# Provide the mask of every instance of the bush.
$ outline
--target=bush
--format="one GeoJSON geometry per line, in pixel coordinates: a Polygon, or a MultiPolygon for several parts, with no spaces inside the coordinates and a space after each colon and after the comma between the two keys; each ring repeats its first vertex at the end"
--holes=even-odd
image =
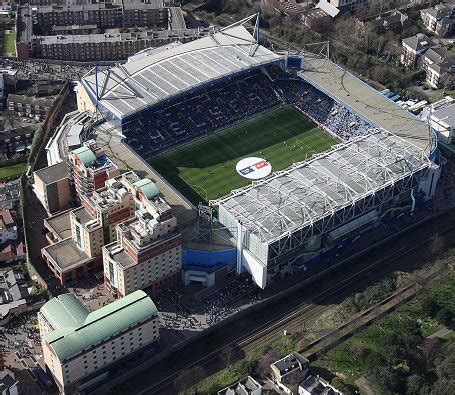
{"type": "Polygon", "coordinates": [[[429,296],[425,298],[422,304],[422,308],[425,314],[430,317],[434,318],[439,309],[438,303],[435,301],[433,297],[429,296]]]}
{"type": "Polygon", "coordinates": [[[452,319],[452,315],[451,311],[447,308],[442,308],[437,312],[435,317],[438,322],[446,326],[447,326],[451,323],[452,319]]]}

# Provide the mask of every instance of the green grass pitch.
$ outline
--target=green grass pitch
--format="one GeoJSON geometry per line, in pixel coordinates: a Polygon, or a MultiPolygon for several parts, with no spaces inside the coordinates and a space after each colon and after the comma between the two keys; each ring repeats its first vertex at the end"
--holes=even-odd
{"type": "Polygon", "coordinates": [[[235,167],[238,161],[245,157],[256,156],[266,159],[272,166],[272,171],[282,170],[295,162],[301,161],[327,149],[338,142],[335,138],[319,127],[299,110],[292,106],[283,106],[257,116],[225,129],[210,136],[190,143],[161,155],[155,157],[150,160],[151,165],[167,179],[181,192],[195,204],[224,196],[234,189],[248,185],[252,181],[240,176],[236,171],[235,167]]]}

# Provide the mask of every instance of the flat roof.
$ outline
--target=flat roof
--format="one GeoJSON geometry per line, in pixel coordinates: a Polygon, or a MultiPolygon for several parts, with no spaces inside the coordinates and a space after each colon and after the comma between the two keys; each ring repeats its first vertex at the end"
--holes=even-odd
{"type": "Polygon", "coordinates": [[[87,223],[96,219],[83,207],[80,207],[72,211],[72,213],[81,224],[84,225],[87,223]]]}
{"type": "MultiPolygon", "coordinates": [[[[160,102],[196,88],[197,87],[233,74],[279,60],[283,57],[261,46],[252,45],[253,38],[243,25],[238,25],[176,47],[112,68],[98,72],[98,77],[100,97],[99,102],[100,106],[120,119],[150,107],[160,102]]],[[[96,97],[95,75],[91,74],[82,78],[82,84],[92,98],[96,97]]]]}
{"type": "Polygon", "coordinates": [[[43,183],[47,185],[55,182],[69,177],[69,173],[68,168],[66,162],[63,161],[51,166],[46,167],[42,169],[35,171],[34,174],[40,178],[43,183]]]}
{"type": "Polygon", "coordinates": [[[72,238],[68,238],[43,248],[43,252],[45,252],[53,261],[58,268],[61,273],[67,272],[74,268],[81,266],[86,262],[93,260],[86,253],[78,248],[75,242],[72,238]]]}
{"type": "Polygon", "coordinates": [[[235,192],[211,204],[218,204],[262,242],[269,243],[280,238],[283,234],[291,232],[318,221],[327,215],[355,202],[421,169],[428,168],[431,164],[423,150],[394,135],[382,130],[377,130],[368,135],[354,139],[346,143],[339,144],[307,161],[295,164],[288,169],[274,174],[271,177],[235,192]]]}
{"type": "Polygon", "coordinates": [[[71,233],[70,211],[67,211],[45,219],[46,222],[62,240],[67,238],[71,236],[72,232],[71,233]]]}
{"type": "Polygon", "coordinates": [[[449,102],[444,106],[442,106],[436,109],[431,113],[431,117],[434,121],[438,122],[447,126],[447,128],[454,128],[455,126],[455,101],[453,102],[449,102]]]}
{"type": "Polygon", "coordinates": [[[429,132],[428,125],[409,112],[387,98],[379,92],[353,75],[327,59],[315,58],[313,54],[305,54],[304,59],[304,67],[309,67],[300,73],[305,80],[337,101],[347,106],[360,116],[371,123],[408,140],[423,149],[427,148],[429,141],[429,132]]]}

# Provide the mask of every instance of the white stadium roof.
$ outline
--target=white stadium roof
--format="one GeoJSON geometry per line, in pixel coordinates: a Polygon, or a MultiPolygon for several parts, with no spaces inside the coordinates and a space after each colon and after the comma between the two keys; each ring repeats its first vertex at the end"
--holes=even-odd
{"type": "Polygon", "coordinates": [[[248,230],[257,236],[261,242],[271,243],[286,234],[294,232],[340,210],[345,207],[354,205],[356,201],[372,195],[396,182],[430,166],[430,162],[422,150],[404,140],[385,131],[378,130],[366,136],[360,137],[347,143],[336,145],[330,150],[317,155],[308,161],[295,164],[288,169],[277,173],[269,178],[255,182],[250,186],[233,192],[229,195],[217,201],[209,202],[213,205],[218,204],[248,230]]]}
{"type": "MultiPolygon", "coordinates": [[[[214,34],[195,40],[120,66],[103,71],[98,71],[98,86],[99,104],[118,118],[122,119],[172,97],[226,76],[279,60],[283,57],[278,55],[264,47],[256,44],[255,40],[242,24],[226,28],[214,34]]],[[[82,78],[82,83],[92,98],[96,98],[96,76],[92,74],[82,78]]]]}
{"type": "Polygon", "coordinates": [[[410,112],[393,102],[378,91],[336,64],[325,58],[318,58],[307,52],[304,57],[304,69],[300,75],[308,82],[337,101],[343,103],[356,113],[373,124],[402,137],[423,149],[427,148],[429,143],[429,130],[427,125],[410,112]]]}

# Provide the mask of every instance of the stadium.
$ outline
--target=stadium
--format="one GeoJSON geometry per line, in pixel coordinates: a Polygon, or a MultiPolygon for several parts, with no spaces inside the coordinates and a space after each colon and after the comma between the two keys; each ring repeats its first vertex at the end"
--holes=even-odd
{"type": "Polygon", "coordinates": [[[413,211],[433,196],[440,169],[432,162],[438,148],[429,135],[427,125],[354,76],[330,61],[324,53],[277,53],[259,44],[259,23],[257,18],[252,35],[244,26],[253,16],[184,45],[177,43],[153,50],[137,59],[104,71],[95,70],[82,78],[77,89],[78,110],[100,114],[109,126],[109,130],[120,134],[126,146],[150,164],[195,210],[208,212],[207,204],[216,211],[210,228],[227,241],[218,249],[198,242],[196,249],[189,238],[183,261],[190,281],[206,281],[208,275],[226,265],[234,267],[238,275],[248,271],[256,284],[262,288],[273,279],[330,259],[334,251],[353,242],[359,235],[372,229],[385,218],[392,219],[404,212],[413,211]]]}

